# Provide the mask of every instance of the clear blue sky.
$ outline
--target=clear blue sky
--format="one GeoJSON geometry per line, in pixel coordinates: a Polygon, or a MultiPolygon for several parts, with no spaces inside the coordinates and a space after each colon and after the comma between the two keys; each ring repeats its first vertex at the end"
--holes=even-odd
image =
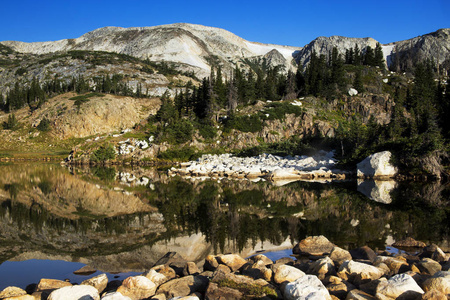
{"type": "Polygon", "coordinates": [[[450,0],[377,0],[354,1],[320,0],[275,1],[259,0],[222,1],[168,0],[130,0],[126,1],[80,0],[76,1],[68,0],[17,0],[9,1],[3,0],[1,5],[0,30],[0,41],[9,40],[16,40],[28,42],[39,41],[50,41],[68,38],[77,38],[85,33],[104,26],[136,27],[151,26],[183,22],[223,28],[245,39],[257,42],[296,46],[303,46],[318,36],[338,35],[352,37],[372,37],[384,44],[411,38],[434,31],[440,28],[450,28],[450,0]]]}

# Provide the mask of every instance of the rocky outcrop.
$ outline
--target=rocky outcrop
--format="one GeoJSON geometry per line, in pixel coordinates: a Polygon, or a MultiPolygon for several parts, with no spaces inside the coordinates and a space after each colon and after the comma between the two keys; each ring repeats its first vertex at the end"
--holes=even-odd
{"type": "Polygon", "coordinates": [[[425,60],[431,58],[444,69],[448,69],[450,65],[450,29],[440,29],[432,33],[423,35],[407,40],[392,43],[393,48],[391,56],[391,68],[396,71],[412,70],[416,62],[425,60]]]}
{"type": "Polygon", "coordinates": [[[397,168],[393,166],[390,162],[391,156],[391,152],[387,151],[376,153],[371,155],[359,163],[357,165],[357,176],[360,178],[370,177],[371,178],[390,178],[394,177],[397,173],[397,168]]]}
{"type": "Polygon", "coordinates": [[[322,151],[313,157],[302,156],[288,157],[282,157],[271,155],[263,154],[257,157],[239,158],[229,154],[217,155],[204,155],[196,161],[193,161],[183,164],[183,167],[178,169],[174,167],[169,171],[169,175],[176,174],[186,176],[203,176],[220,177],[251,178],[264,177],[274,181],[285,179],[314,179],[318,180],[336,178],[340,179],[345,178],[345,172],[333,168],[336,162],[333,158],[334,152],[327,153],[322,151]]]}
{"type": "Polygon", "coordinates": [[[297,62],[307,66],[311,58],[311,54],[314,52],[319,56],[323,54],[327,57],[334,47],[338,49],[339,54],[345,55],[345,51],[348,49],[355,48],[356,44],[361,51],[368,46],[371,46],[373,50],[376,45],[377,41],[371,38],[351,38],[339,36],[324,37],[322,36],[317,38],[295,53],[295,57],[297,62]]]}

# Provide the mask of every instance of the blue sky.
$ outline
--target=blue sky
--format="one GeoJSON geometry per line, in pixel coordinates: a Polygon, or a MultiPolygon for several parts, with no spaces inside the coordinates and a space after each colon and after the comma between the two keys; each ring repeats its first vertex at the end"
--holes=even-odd
{"type": "Polygon", "coordinates": [[[371,37],[383,43],[388,43],[411,38],[443,28],[450,28],[450,0],[404,0],[376,1],[372,0],[360,1],[313,0],[281,1],[254,0],[208,1],[165,0],[151,1],[133,0],[123,1],[83,0],[75,1],[69,0],[49,1],[43,0],[9,1],[3,0],[1,5],[2,13],[0,20],[0,41],[9,40],[16,40],[28,42],[39,41],[50,41],[68,38],[77,38],[85,33],[104,26],[136,27],[151,26],[183,22],[223,28],[245,39],[257,42],[296,46],[303,46],[319,36],[338,35],[352,37],[371,37]]]}

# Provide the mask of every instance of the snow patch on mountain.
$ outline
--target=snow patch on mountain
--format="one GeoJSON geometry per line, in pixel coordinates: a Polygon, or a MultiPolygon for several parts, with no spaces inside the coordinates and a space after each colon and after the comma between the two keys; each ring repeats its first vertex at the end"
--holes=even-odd
{"type": "Polygon", "coordinates": [[[264,55],[274,49],[281,53],[283,56],[287,61],[291,61],[293,58],[293,53],[295,52],[296,48],[292,47],[286,47],[277,45],[267,44],[263,44],[245,41],[245,43],[250,51],[254,53],[256,55],[264,55]]]}
{"type": "Polygon", "coordinates": [[[390,44],[386,45],[382,45],[382,49],[384,58],[386,63],[388,67],[391,65],[392,61],[391,57],[393,50],[395,46],[395,44],[390,44]]]}

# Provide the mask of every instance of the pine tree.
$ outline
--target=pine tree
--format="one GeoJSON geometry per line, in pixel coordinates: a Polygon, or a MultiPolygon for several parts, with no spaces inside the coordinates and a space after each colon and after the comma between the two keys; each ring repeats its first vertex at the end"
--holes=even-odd
{"type": "Polygon", "coordinates": [[[358,45],[356,43],[354,50],[354,55],[353,64],[356,65],[361,65],[362,63],[362,59],[361,50],[360,50],[358,45]]]}
{"type": "Polygon", "coordinates": [[[367,46],[366,49],[364,56],[364,65],[371,66],[375,66],[375,59],[374,50],[369,46],[367,46]]]}
{"type": "Polygon", "coordinates": [[[345,86],[345,81],[344,76],[345,78],[344,62],[336,47],[333,47],[331,58],[331,78],[330,83],[332,84],[336,84],[342,90],[345,86]]]}
{"type": "Polygon", "coordinates": [[[289,100],[295,99],[297,97],[296,86],[296,77],[293,72],[289,70],[287,76],[285,87],[284,95],[284,99],[289,100]]]}
{"type": "Polygon", "coordinates": [[[303,70],[303,66],[300,62],[296,73],[296,80],[297,92],[298,96],[302,96],[306,95],[306,83],[304,74],[303,70]]]}
{"type": "Polygon", "coordinates": [[[353,86],[359,93],[363,93],[364,92],[364,88],[362,78],[361,70],[359,68],[355,73],[355,77],[353,82],[353,86]]]}
{"type": "Polygon", "coordinates": [[[385,63],[383,51],[381,46],[379,42],[378,44],[377,42],[374,55],[374,65],[379,67],[379,68],[384,70],[385,68],[385,63]]]}

